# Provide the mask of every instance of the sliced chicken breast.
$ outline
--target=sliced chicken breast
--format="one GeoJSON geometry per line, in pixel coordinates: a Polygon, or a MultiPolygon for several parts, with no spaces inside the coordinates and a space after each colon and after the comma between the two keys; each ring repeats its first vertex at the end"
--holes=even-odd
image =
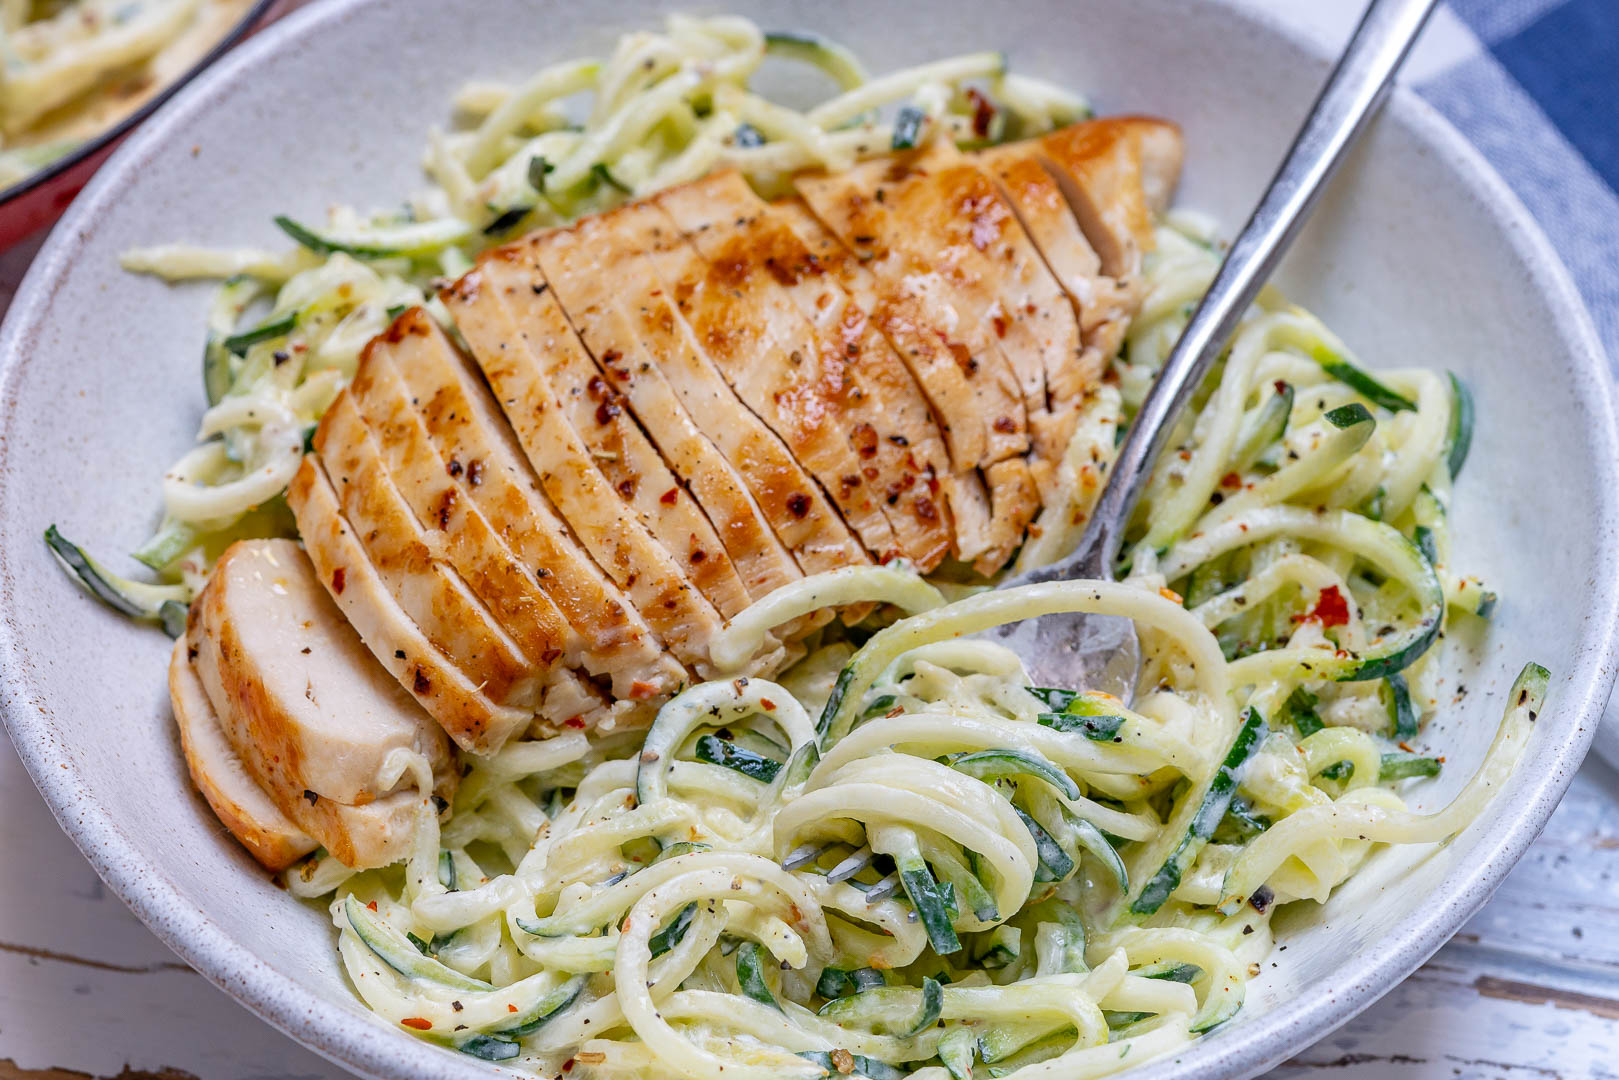
{"type": "MultiPolygon", "coordinates": [[[[1101,259],[1086,238],[1052,174],[1042,164],[1038,147],[1025,141],[982,150],[970,155],[994,176],[1055,277],[1076,308],[1085,340],[1103,321],[1127,317],[1135,302],[1119,283],[1103,273],[1101,259]]],[[[1054,398],[1070,396],[1071,387],[1051,383],[1048,372],[1048,386],[1054,398]]]]}
{"type": "Polygon", "coordinates": [[[1022,543],[1028,526],[1041,506],[1039,487],[1036,477],[1026,458],[1013,458],[995,464],[984,470],[992,511],[990,530],[991,546],[974,561],[974,569],[987,576],[1000,569],[1022,543]]]}
{"type": "MultiPolygon", "coordinates": [[[[583,662],[588,671],[611,678],[616,698],[635,701],[670,693],[687,678],[684,669],[665,652],[639,610],[614,593],[609,599],[624,609],[624,625],[607,627],[612,636],[592,639],[588,647],[551,595],[568,576],[552,566],[528,567],[489,520],[475,496],[483,474],[442,456],[411,400],[411,392],[394,363],[389,346],[368,348],[349,390],[367,427],[376,434],[386,465],[404,495],[467,582],[503,623],[529,656],[570,666],[583,662]],[[558,656],[550,628],[559,627],[571,645],[558,656]]],[[[572,605],[569,595],[562,595],[562,603],[572,605]]],[[[591,629],[603,629],[593,619],[591,629]]]]}
{"type": "Polygon", "coordinates": [[[342,863],[356,870],[387,866],[406,858],[423,815],[435,809],[414,790],[400,791],[361,806],[346,806],[327,799],[312,803],[307,796],[293,809],[318,839],[277,807],[246,769],[241,758],[227,740],[219,720],[187,656],[189,646],[182,637],[171,662],[171,694],[190,775],[220,821],[263,867],[276,873],[322,845],[342,863]]]}
{"type": "Polygon", "coordinates": [[[882,557],[902,555],[928,570],[949,550],[949,527],[936,476],[948,469],[938,431],[909,373],[844,293],[815,263],[808,250],[733,170],[662,193],[656,201],[704,258],[704,286],[676,299],[710,354],[750,407],[777,431],[828,492],[867,548],[882,557]]]}
{"type": "Polygon", "coordinates": [[[714,529],[628,413],[601,409],[609,389],[522,246],[490,253],[443,296],[552,501],[587,549],[625,589],[666,639],[671,633],[658,620],[668,617],[693,624],[692,636],[712,635],[718,625],[714,613],[729,618],[749,603],[748,593],[714,529]],[[686,595],[679,582],[694,584],[700,596],[686,595]],[[672,589],[682,594],[671,607],[672,589]]]}
{"type": "MultiPolygon", "coordinates": [[[[1064,447],[1048,385],[1052,376],[1063,383],[1081,353],[1080,331],[1074,310],[992,176],[945,139],[937,139],[916,158],[914,167],[926,180],[902,184],[909,206],[894,213],[908,221],[937,222],[935,236],[959,256],[956,270],[978,281],[992,300],[988,315],[991,329],[1018,378],[1028,418],[1032,464],[1038,477],[1053,471],[1064,447]]],[[[1071,394],[1061,407],[1071,413],[1075,398],[1071,394]]]]}
{"type": "Polygon", "coordinates": [[[188,635],[200,676],[234,746],[263,750],[264,761],[248,760],[268,791],[313,792],[341,803],[362,805],[392,791],[402,779],[395,752],[424,755],[437,773],[448,768],[451,754],[441,732],[378,671],[316,580],[309,560],[293,541],[243,541],[227,549],[194,606],[188,635]]]}
{"type": "Polygon", "coordinates": [[[530,723],[533,711],[496,705],[432,643],[392,597],[343,514],[334,485],[314,455],[307,455],[288,487],[287,498],[297,520],[299,532],[319,579],[372,654],[463,749],[475,753],[491,753],[530,723]]]}
{"type": "Polygon", "coordinates": [[[668,240],[649,254],[661,278],[672,286],[676,304],[704,353],[744,405],[782,441],[791,454],[831,496],[846,523],[870,552],[893,554],[896,541],[885,511],[866,485],[841,485],[840,478],[858,474],[858,459],[847,437],[846,364],[838,357],[829,355],[812,327],[772,282],[756,241],[748,236],[745,216],[716,226],[704,211],[695,220],[681,209],[715,202],[720,186],[710,177],[665,193],[655,199],[668,240]]]}
{"type": "Polygon", "coordinates": [[[353,412],[340,406],[329,409],[314,437],[314,445],[338,493],[343,512],[391,594],[432,643],[495,702],[533,712],[538,706],[547,674],[568,642],[563,636],[553,639],[551,665],[524,655],[453,568],[435,554],[423,525],[415,518],[383,464],[377,442],[362,423],[342,424],[353,412]]]}
{"type": "MultiPolygon", "coordinates": [[[[640,613],[580,545],[548,500],[498,406],[441,330],[422,311],[400,317],[385,354],[375,359],[398,373],[449,475],[459,472],[463,487],[519,559],[532,568],[541,587],[584,638],[593,669],[612,670],[619,656],[652,662],[658,644],[640,613]]],[[[683,659],[698,659],[703,655],[681,640],[666,642],[683,659]]],[[[664,680],[648,669],[661,688],[664,680]]]]}
{"type": "Polygon", "coordinates": [[[910,372],[930,407],[947,450],[951,471],[938,477],[951,516],[956,558],[970,562],[991,547],[989,495],[975,463],[983,457],[982,428],[964,372],[934,335],[926,333],[914,300],[892,303],[880,300],[876,281],[865,267],[822,225],[801,199],[793,198],[772,203],[771,212],[805,245],[815,262],[847,293],[854,306],[910,372]]]}
{"type": "MultiPolygon", "coordinates": [[[[642,343],[639,327],[654,314],[620,302],[616,267],[605,255],[611,240],[593,219],[574,229],[554,231],[539,238],[534,249],[551,288],[569,320],[598,364],[598,375],[605,380],[599,411],[610,420],[627,411],[639,422],[672,471],[681,480],[714,525],[753,600],[803,576],[789,551],[774,534],[742,478],[690,415],[660,357],[642,343]]],[[[656,314],[667,320],[669,335],[679,317],[666,302],[656,314]]]]}
{"type": "MultiPolygon", "coordinates": [[[[578,639],[545,595],[533,588],[533,577],[512,558],[476,511],[466,513],[470,503],[449,479],[448,469],[431,465],[432,458],[418,457],[409,463],[450,483],[441,496],[415,509],[414,520],[420,531],[422,551],[433,561],[433,571],[454,585],[458,581],[488,611],[489,623],[480,622],[484,613],[463,602],[462,590],[455,589],[450,600],[433,608],[449,619],[471,618],[473,633],[487,633],[492,627],[509,634],[530,674],[523,677],[539,688],[531,707],[535,714],[558,724],[611,709],[611,703],[574,668],[578,639]],[[580,706],[582,697],[595,701],[591,709],[580,706]],[[559,643],[574,643],[565,652],[559,643]]],[[[371,483],[387,465],[380,449],[387,435],[370,433],[350,394],[342,394],[322,418],[326,442],[350,447],[366,461],[364,479],[356,474],[354,483],[371,483]]],[[[624,673],[621,699],[631,702],[674,690],[682,680],[684,670],[670,660],[665,668],[624,673]],[[660,680],[655,684],[634,678],[641,673],[660,680]]],[[[646,637],[652,665],[664,657],[646,637]]],[[[389,478],[402,499],[404,482],[389,478]]],[[[407,599],[402,601],[408,613],[414,605],[407,599]]]]}
{"type": "MultiPolygon", "coordinates": [[[[366,397],[373,420],[361,415],[360,395],[350,392],[334,400],[324,417],[326,445],[354,446],[368,460],[375,460],[389,476],[421,527],[431,556],[447,561],[536,667],[577,664],[580,654],[580,639],[548,598],[538,590],[530,573],[518,564],[475,505],[466,498],[429,445],[413,411],[399,419],[381,410],[370,393],[366,397]]],[[[368,355],[356,380],[369,376],[377,366],[368,355]]]]}
{"type": "Polygon", "coordinates": [[[207,694],[189,659],[190,644],[184,636],[175,642],[169,669],[170,695],[184,755],[193,782],[219,820],[262,866],[273,872],[282,870],[320,845],[280,811],[245,768],[240,757],[227,740],[207,694]]]}
{"type": "Polygon", "coordinates": [[[624,304],[634,307],[640,340],[660,365],[693,420],[742,478],[764,518],[805,574],[869,562],[869,556],[814,478],[748,399],[767,403],[751,376],[742,382],[751,392],[740,396],[724,375],[724,366],[714,355],[718,350],[735,360],[734,339],[759,332],[755,326],[727,326],[714,320],[717,301],[708,291],[724,285],[705,281],[707,269],[700,256],[653,204],[629,204],[599,219],[608,247],[601,256],[615,261],[615,284],[624,304]],[[690,315],[700,306],[707,312],[702,335],[694,328],[690,315]]]}
{"type": "Polygon", "coordinates": [[[979,226],[976,204],[960,206],[948,202],[957,178],[947,170],[938,175],[921,168],[917,154],[901,158],[863,163],[841,174],[804,176],[796,181],[797,190],[821,222],[869,269],[877,284],[880,301],[904,306],[904,314],[894,321],[879,316],[879,325],[903,332],[895,344],[904,356],[918,335],[931,336],[957,362],[973,392],[971,416],[958,422],[976,422],[983,428],[983,455],[969,464],[983,467],[1029,451],[1026,401],[1038,398],[1028,380],[1039,375],[1037,356],[1020,371],[994,331],[993,319],[1000,311],[994,284],[972,269],[978,241],[988,237],[979,226]]]}
{"type": "MultiPolygon", "coordinates": [[[[658,636],[699,673],[708,673],[708,646],[723,625],[723,616],[742,610],[750,602],[745,585],[714,528],[607,385],[540,276],[539,293],[533,286],[539,272],[520,251],[489,256],[445,293],[445,300],[484,372],[543,488],[582,544],[619,585],[658,636]]],[[[761,672],[780,660],[780,641],[767,637],[749,672],[761,672]]]]}
{"type": "Polygon", "coordinates": [[[1042,160],[1058,182],[1081,227],[1100,258],[1102,271],[1132,292],[1131,314],[1140,297],[1141,257],[1153,247],[1153,213],[1166,210],[1180,174],[1184,147],[1178,126],[1156,118],[1123,116],[1098,119],[1072,125],[1044,136],[1036,144],[1042,160]]]}
{"type": "Polygon", "coordinates": [[[230,745],[248,773],[281,812],[348,866],[382,866],[401,858],[424,813],[435,813],[432,796],[448,799],[459,776],[445,735],[366,654],[366,649],[319,584],[310,561],[293,541],[241,541],[227,550],[193,609],[185,641],[197,674],[230,745]]]}

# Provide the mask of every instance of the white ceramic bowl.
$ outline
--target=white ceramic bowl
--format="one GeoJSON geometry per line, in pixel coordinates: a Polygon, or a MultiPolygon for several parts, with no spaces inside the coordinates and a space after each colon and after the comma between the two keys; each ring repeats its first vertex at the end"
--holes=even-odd
{"type": "MultiPolygon", "coordinates": [[[[238,49],[176,98],[120,150],[57,228],[18,296],[0,338],[0,686],[11,736],[57,817],[116,892],[186,960],[271,1023],[351,1069],[373,1076],[432,1078],[494,1074],[497,1068],[423,1043],[372,1018],[343,980],[326,915],[279,892],[224,834],[186,782],[163,689],[167,641],[90,603],[49,560],[39,534],[52,521],[100,552],[132,548],[151,526],[160,472],[186,446],[202,404],[198,367],[206,287],[170,288],[117,270],[121,248],[172,239],[280,244],[272,214],[317,217],[330,199],[385,206],[420,182],[416,162],[426,126],[445,121],[449,94],[468,76],[515,78],[544,62],[606,47],[615,33],[657,18],[653,0],[607,6],[484,0],[475,6],[390,0],[331,0],[303,11],[238,49]]],[[[1356,883],[1323,909],[1291,915],[1287,950],[1266,963],[1238,1020],[1151,1069],[1162,1077],[1246,1076],[1325,1035],[1421,963],[1480,905],[1541,828],[1587,748],[1611,683],[1615,650],[1615,428],[1600,348],[1565,273],[1524,211],[1469,147],[1416,98],[1400,92],[1343,174],[1285,268],[1282,283],[1341,332],[1370,364],[1452,366],[1473,383],[1479,407],[1478,435],[1458,492],[1456,558],[1504,597],[1487,645],[1461,660],[1467,693],[1431,736],[1451,765],[1420,802],[1435,807],[1467,776],[1493,733],[1511,677],[1531,657],[1553,668],[1551,697],[1517,773],[1479,822],[1390,887],[1386,877],[1356,883]]],[[[1187,131],[1188,165],[1181,203],[1213,212],[1233,231],[1265,181],[1326,71],[1326,60],[1263,21],[1199,0],[891,4],[733,0],[767,26],[805,26],[840,35],[879,67],[1004,45],[1016,66],[1087,89],[1101,110],[1153,111],[1179,120],[1187,131]]]]}

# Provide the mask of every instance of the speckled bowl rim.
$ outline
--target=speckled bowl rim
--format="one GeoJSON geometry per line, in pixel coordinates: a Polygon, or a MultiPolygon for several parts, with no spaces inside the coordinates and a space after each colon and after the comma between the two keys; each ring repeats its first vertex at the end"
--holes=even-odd
{"type": "MultiPolygon", "coordinates": [[[[264,964],[179,891],[160,867],[141,857],[118,823],[93,796],[55,731],[49,707],[22,678],[26,640],[13,611],[0,611],[0,713],[21,758],[61,825],[113,891],[186,962],[266,1021],[346,1069],[375,1077],[444,1080],[505,1072],[479,1062],[457,1060],[371,1020],[331,1014],[313,991],[264,964]]],[[[1154,1076],[1214,1078],[1251,1075],[1320,1039],[1367,1007],[1433,954],[1484,902],[1541,831],[1587,751],[1606,704],[1619,654],[1619,582],[1600,576],[1586,600],[1587,628],[1556,702],[1560,714],[1572,713],[1567,740],[1550,748],[1542,772],[1514,776],[1519,809],[1494,836],[1479,840],[1478,859],[1446,877],[1447,887],[1416,915],[1344,964],[1334,985],[1316,985],[1289,1005],[1260,1016],[1231,1037],[1202,1041],[1151,1066],[1154,1076]]],[[[1386,106],[1393,120],[1439,157],[1490,212],[1506,236],[1526,280],[1555,314],[1553,332],[1572,358],[1576,388],[1584,394],[1598,429],[1590,433],[1602,504],[1592,509],[1593,537],[1602,565],[1619,565],[1615,534],[1619,516],[1619,434],[1605,356],[1588,314],[1566,270],[1529,214],[1471,144],[1414,93],[1398,88],[1386,106]]],[[[193,113],[210,107],[211,95],[274,53],[337,23],[364,17],[375,0],[324,0],[291,15],[235,50],[186,87],[116,153],[57,226],[27,275],[0,333],[0,441],[14,403],[20,358],[35,329],[35,314],[92,229],[101,210],[116,200],[125,177],[156,152],[193,113]]],[[[1267,14],[1233,6],[1230,0],[1205,0],[1235,20],[1272,34],[1307,55],[1325,60],[1323,48],[1267,14]]],[[[8,594],[16,569],[11,553],[0,552],[0,595],[8,594]]]]}

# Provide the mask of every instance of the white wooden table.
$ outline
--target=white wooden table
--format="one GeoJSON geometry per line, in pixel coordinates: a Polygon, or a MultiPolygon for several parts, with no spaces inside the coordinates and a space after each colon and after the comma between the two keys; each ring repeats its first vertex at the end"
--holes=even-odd
{"type": "MultiPolygon", "coordinates": [[[[1359,1017],[1271,1075],[1289,1080],[1619,1080],[1619,773],[1595,758],[1583,767],[1545,832],[1488,905],[1422,969],[1359,1017]]],[[[7,742],[0,740],[0,1080],[82,1080],[86,1077],[150,1080],[324,1080],[344,1073],[250,1015],[182,963],[109,892],[58,828],[7,742]]],[[[1343,40],[1360,0],[1251,0],[1271,7],[1329,40],[1343,40]]],[[[35,244],[0,257],[0,311],[8,301],[35,244]]]]}

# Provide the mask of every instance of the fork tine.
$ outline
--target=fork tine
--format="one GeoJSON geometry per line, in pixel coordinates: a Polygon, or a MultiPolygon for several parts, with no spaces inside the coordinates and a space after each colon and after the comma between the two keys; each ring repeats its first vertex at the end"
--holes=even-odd
{"type": "Polygon", "coordinates": [[[857,850],[834,866],[827,876],[828,883],[837,883],[852,877],[870,864],[875,857],[875,853],[868,845],[857,850]]]}
{"type": "Polygon", "coordinates": [[[880,881],[866,892],[866,904],[870,906],[893,895],[901,885],[898,875],[890,875],[880,881]]]}
{"type": "Polygon", "coordinates": [[[820,844],[811,842],[794,849],[781,863],[783,870],[792,871],[810,864],[819,859],[821,855],[832,847],[835,842],[820,844]]]}

